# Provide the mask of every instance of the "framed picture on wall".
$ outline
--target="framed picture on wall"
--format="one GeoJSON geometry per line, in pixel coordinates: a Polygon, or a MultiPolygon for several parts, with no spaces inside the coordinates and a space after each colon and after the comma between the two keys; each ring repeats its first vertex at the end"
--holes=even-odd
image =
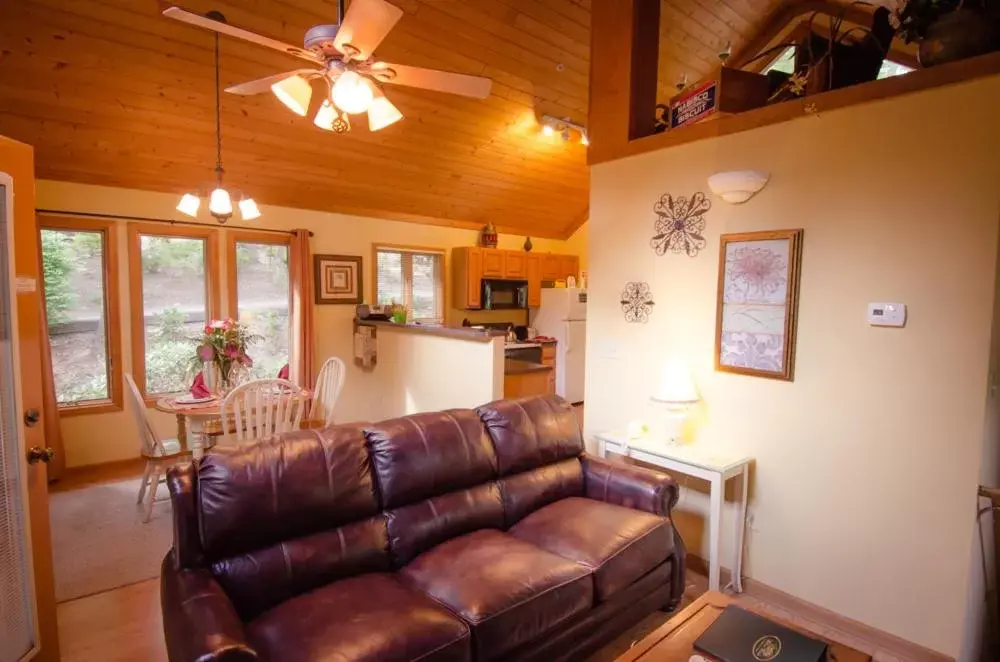
{"type": "Polygon", "coordinates": [[[722,235],[721,240],[718,293],[715,358],[715,370],[788,381],[793,381],[800,266],[803,230],[791,230],[722,235]]]}
{"type": "Polygon", "coordinates": [[[326,255],[314,255],[315,291],[315,304],[360,304],[363,300],[362,267],[362,256],[326,255]]]}

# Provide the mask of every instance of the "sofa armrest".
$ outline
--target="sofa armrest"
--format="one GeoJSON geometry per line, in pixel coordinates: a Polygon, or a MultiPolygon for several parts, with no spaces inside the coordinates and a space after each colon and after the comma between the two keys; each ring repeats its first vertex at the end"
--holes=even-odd
{"type": "Polygon", "coordinates": [[[165,638],[169,662],[232,662],[258,659],[257,653],[247,643],[242,622],[222,588],[207,570],[184,570],[176,568],[172,550],[165,558],[161,567],[161,603],[165,638]]]}
{"type": "Polygon", "coordinates": [[[611,462],[594,456],[584,455],[582,459],[586,497],[605,502],[645,511],[662,516],[670,516],[671,509],[677,502],[679,493],[678,486],[668,474],[631,465],[611,462]]]}

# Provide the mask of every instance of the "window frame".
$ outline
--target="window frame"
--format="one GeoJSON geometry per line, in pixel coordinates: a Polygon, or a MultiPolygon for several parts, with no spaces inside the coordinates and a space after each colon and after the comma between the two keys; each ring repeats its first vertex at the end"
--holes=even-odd
{"type": "Polygon", "coordinates": [[[205,289],[208,318],[218,318],[222,316],[219,273],[219,249],[218,230],[211,227],[177,226],[154,223],[131,222],[127,224],[128,242],[130,321],[132,365],[132,375],[148,406],[152,405],[166,393],[150,393],[146,392],[145,339],[142,269],[141,235],[205,240],[205,289]]]}
{"type": "MultiPolygon", "coordinates": [[[[78,403],[57,403],[59,416],[73,416],[119,412],[123,410],[123,354],[122,349],[118,239],[117,234],[118,223],[110,220],[38,214],[38,224],[39,258],[41,258],[41,232],[45,230],[100,233],[103,241],[103,266],[106,357],[108,364],[108,397],[98,400],[89,400],[78,403]]],[[[51,363],[51,345],[49,349],[51,363]]]]}
{"type": "MultiPolygon", "coordinates": [[[[436,255],[440,257],[441,263],[441,277],[439,286],[440,296],[440,318],[423,318],[416,320],[407,318],[407,322],[421,321],[422,322],[445,323],[450,309],[449,295],[450,291],[447,248],[383,243],[372,243],[372,300],[374,304],[378,304],[378,255],[380,251],[436,255]]],[[[408,308],[412,311],[412,300],[408,308]]]]}

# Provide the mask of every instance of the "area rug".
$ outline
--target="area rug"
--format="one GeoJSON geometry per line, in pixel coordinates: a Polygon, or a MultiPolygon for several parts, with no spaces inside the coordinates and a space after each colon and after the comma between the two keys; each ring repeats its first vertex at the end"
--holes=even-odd
{"type": "MultiPolygon", "coordinates": [[[[57,601],[61,602],[130,584],[159,576],[160,563],[172,544],[172,525],[170,504],[165,502],[154,504],[152,519],[147,524],[143,522],[142,508],[136,504],[140,479],[101,484],[49,495],[56,593],[57,601]]],[[[165,496],[166,488],[161,484],[159,496],[165,496]]]]}

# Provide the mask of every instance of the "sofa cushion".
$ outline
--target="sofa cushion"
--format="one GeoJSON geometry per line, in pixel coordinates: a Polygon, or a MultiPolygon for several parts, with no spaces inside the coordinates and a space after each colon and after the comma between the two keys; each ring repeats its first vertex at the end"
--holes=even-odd
{"type": "Polygon", "coordinates": [[[669,519],[648,513],[584,498],[567,498],[542,508],[528,516],[509,530],[508,534],[592,569],[597,599],[602,602],[631,584],[660,564],[664,563],[673,552],[673,529],[669,519]]]}
{"type": "Polygon", "coordinates": [[[496,458],[493,447],[476,413],[470,410],[452,410],[404,417],[369,426],[365,431],[384,510],[410,504],[429,497],[478,485],[496,477],[496,458]]]}
{"type": "Polygon", "coordinates": [[[322,660],[386,661],[461,662],[471,660],[470,632],[466,624],[419,592],[405,586],[394,576],[386,574],[367,574],[335,582],[275,607],[246,626],[248,641],[264,660],[287,662],[314,662],[322,660]]]}
{"type": "Polygon", "coordinates": [[[273,440],[235,446],[220,446],[207,453],[198,466],[197,497],[200,516],[200,538],[208,561],[233,556],[298,537],[332,529],[344,524],[367,519],[378,512],[378,503],[361,425],[341,425],[318,430],[295,431],[273,440]]]}
{"type": "Polygon", "coordinates": [[[585,449],[576,415],[572,407],[562,398],[553,395],[542,397],[535,396],[494,402],[480,407],[477,411],[495,446],[499,472],[503,476],[516,473],[581,455],[585,449]]]}
{"type": "Polygon", "coordinates": [[[584,478],[580,460],[575,457],[566,460],[529,470],[503,478],[499,481],[500,489],[503,498],[504,520],[504,528],[508,528],[539,508],[560,499],[575,496],[583,496],[584,478]]]}
{"type": "Polygon", "coordinates": [[[593,585],[588,568],[545,551],[533,545],[496,530],[483,530],[450,540],[417,557],[400,571],[403,580],[419,589],[466,620],[471,626],[477,660],[499,659],[519,645],[537,638],[569,619],[590,609],[593,603],[593,585]]]}

